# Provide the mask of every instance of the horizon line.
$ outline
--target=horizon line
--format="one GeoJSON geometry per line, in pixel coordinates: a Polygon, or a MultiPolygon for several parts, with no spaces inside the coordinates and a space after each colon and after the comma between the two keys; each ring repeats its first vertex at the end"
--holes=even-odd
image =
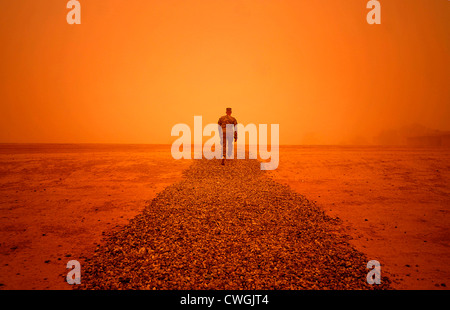
{"type": "MultiPolygon", "coordinates": [[[[127,142],[129,143],[121,142],[0,142],[0,145],[57,145],[124,145],[131,145],[164,146],[171,146],[173,143],[135,143],[127,142]]],[[[347,143],[313,144],[302,144],[278,144],[279,147],[300,146],[372,146],[395,147],[420,147],[422,146],[417,146],[402,144],[351,144],[347,143]]],[[[251,145],[257,147],[260,146],[271,146],[271,144],[259,144],[255,145],[251,145]]],[[[245,147],[250,146],[250,144],[245,143],[245,147]]],[[[192,150],[196,144],[191,144],[192,150]]],[[[436,147],[442,147],[441,145],[436,147]]],[[[204,146],[204,143],[201,145],[204,146]]]]}

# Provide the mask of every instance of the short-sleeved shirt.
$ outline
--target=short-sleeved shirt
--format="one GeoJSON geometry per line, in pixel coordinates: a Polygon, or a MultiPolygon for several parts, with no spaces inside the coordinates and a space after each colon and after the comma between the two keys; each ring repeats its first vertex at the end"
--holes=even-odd
{"type": "Polygon", "coordinates": [[[218,123],[222,128],[223,132],[226,132],[226,125],[229,124],[237,125],[237,121],[236,118],[233,117],[228,115],[223,115],[225,116],[220,117],[218,123]]]}

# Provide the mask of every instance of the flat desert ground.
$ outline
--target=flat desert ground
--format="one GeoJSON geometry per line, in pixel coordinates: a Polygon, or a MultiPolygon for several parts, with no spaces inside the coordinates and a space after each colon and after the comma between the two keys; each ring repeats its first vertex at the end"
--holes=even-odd
{"type": "MultiPolygon", "coordinates": [[[[190,166],[192,160],[173,160],[170,151],[170,145],[2,144],[0,148],[0,289],[73,289],[65,280],[67,262],[73,259],[82,262],[84,257],[90,256],[108,231],[117,230],[142,211],[158,193],[167,186],[182,179],[182,172],[190,166]]],[[[382,276],[388,276],[395,289],[447,289],[450,284],[450,148],[425,148],[357,146],[281,146],[279,168],[266,173],[275,180],[288,186],[317,204],[329,215],[341,219],[342,229],[351,236],[351,244],[369,258],[380,262],[382,276]]]]}

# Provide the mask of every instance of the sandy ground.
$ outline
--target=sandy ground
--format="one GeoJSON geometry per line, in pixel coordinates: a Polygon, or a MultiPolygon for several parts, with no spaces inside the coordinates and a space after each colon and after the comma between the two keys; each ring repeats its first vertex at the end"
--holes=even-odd
{"type": "Polygon", "coordinates": [[[190,162],[181,160],[177,161],[172,158],[167,146],[73,145],[18,145],[14,146],[0,145],[0,243],[0,289],[72,289],[65,280],[67,262],[73,259],[81,261],[80,257],[89,255],[101,241],[103,232],[112,229],[118,229],[139,213],[154,196],[166,186],[181,179],[181,172],[189,166],[190,162]]]}
{"type": "MultiPolygon", "coordinates": [[[[181,179],[181,173],[191,162],[187,160],[172,160],[170,146],[58,145],[0,145],[0,289],[72,289],[65,281],[66,265],[69,260],[88,256],[101,241],[103,232],[116,229],[138,214],[153,197],[166,186],[181,179]]],[[[389,275],[398,289],[447,289],[450,284],[449,244],[450,178],[450,149],[351,147],[281,147],[280,152],[280,164],[278,169],[270,173],[274,179],[286,184],[324,208],[332,216],[340,217],[352,238],[355,247],[381,263],[381,271],[389,275]]]]}
{"type": "Polygon", "coordinates": [[[347,147],[297,147],[284,147],[280,149],[280,166],[271,173],[275,179],[285,184],[314,201],[332,216],[340,218],[353,238],[352,243],[357,249],[367,254],[370,259],[378,260],[381,265],[381,272],[387,272],[396,289],[449,289],[450,280],[450,149],[441,148],[347,147]]]}

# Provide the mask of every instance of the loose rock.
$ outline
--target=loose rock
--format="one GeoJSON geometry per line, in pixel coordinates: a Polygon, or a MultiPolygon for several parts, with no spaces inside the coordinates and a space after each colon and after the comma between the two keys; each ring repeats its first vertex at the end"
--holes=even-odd
{"type": "Polygon", "coordinates": [[[82,283],[75,289],[139,289],[180,290],[202,289],[231,290],[251,290],[350,289],[386,289],[390,287],[389,280],[383,276],[381,285],[370,285],[366,282],[368,258],[348,244],[349,237],[342,233],[339,219],[327,216],[322,209],[298,193],[266,176],[257,160],[229,160],[224,167],[216,160],[196,160],[184,174],[183,180],[168,187],[157,195],[143,211],[121,230],[108,234],[104,242],[93,255],[82,264],[82,283]]]}

